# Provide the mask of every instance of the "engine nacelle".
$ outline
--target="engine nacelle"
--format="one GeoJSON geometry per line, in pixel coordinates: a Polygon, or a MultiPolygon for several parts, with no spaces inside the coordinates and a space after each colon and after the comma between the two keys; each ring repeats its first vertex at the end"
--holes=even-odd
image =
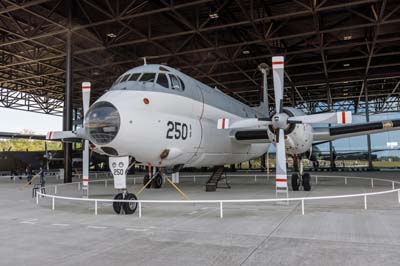
{"type": "MultiPolygon", "coordinates": [[[[287,154],[301,154],[309,151],[312,146],[313,138],[313,127],[309,124],[290,124],[285,130],[285,146],[287,154]]],[[[289,117],[305,115],[302,111],[292,108],[284,108],[283,112],[285,112],[289,117]]],[[[268,130],[268,136],[272,143],[276,143],[276,138],[273,127],[269,125],[268,130]]]]}

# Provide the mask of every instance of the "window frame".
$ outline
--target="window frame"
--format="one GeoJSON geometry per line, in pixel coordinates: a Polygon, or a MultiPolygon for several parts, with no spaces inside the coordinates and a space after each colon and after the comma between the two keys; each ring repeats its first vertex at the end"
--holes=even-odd
{"type": "Polygon", "coordinates": [[[134,74],[133,72],[127,81],[135,81],[133,82],[137,81],[138,81],[138,80],[141,76],[142,73],[140,72],[135,72],[134,74]],[[130,79],[134,76],[132,75],[136,75],[137,73],[138,77],[137,76],[136,80],[132,80],[130,79]]]}
{"type": "Polygon", "coordinates": [[[157,73],[155,72],[143,72],[142,75],[141,74],[137,81],[140,82],[147,83],[151,83],[155,84],[157,76],[157,73]],[[146,74],[154,74],[154,76],[153,81],[149,82],[151,81],[141,80],[141,78],[146,74]]]}
{"type": "Polygon", "coordinates": [[[124,75],[121,79],[119,83],[125,82],[130,78],[131,74],[130,73],[125,75],[124,75]]]}
{"type": "Polygon", "coordinates": [[[173,90],[182,92],[183,90],[182,91],[182,86],[180,82],[178,77],[176,75],[172,74],[168,74],[170,80],[171,86],[169,87],[173,90]],[[180,88],[177,89],[173,88],[173,83],[172,81],[174,77],[178,83],[178,87],[180,88]]]}
{"type": "Polygon", "coordinates": [[[168,89],[172,88],[171,87],[170,79],[169,79],[167,74],[165,73],[159,72],[157,73],[156,82],[154,82],[158,85],[159,85],[164,88],[168,89]],[[168,87],[164,87],[164,86],[158,83],[158,79],[160,75],[164,75],[167,81],[168,85],[168,87]]]}

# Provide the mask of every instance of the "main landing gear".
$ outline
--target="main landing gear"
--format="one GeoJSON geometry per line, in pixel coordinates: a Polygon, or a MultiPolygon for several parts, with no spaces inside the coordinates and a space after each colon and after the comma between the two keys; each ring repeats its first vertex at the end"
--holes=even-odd
{"type": "Polygon", "coordinates": [[[163,178],[160,172],[153,176],[151,183],[150,181],[149,183],[150,179],[150,175],[148,174],[145,175],[143,179],[143,185],[145,185],[147,184],[146,188],[148,188],[148,189],[152,187],[158,189],[162,187],[163,183],[163,178]]]}
{"type": "Polygon", "coordinates": [[[292,187],[293,191],[298,191],[301,185],[303,186],[304,191],[310,191],[311,189],[311,178],[309,173],[305,173],[302,175],[298,173],[293,173],[291,179],[292,183],[292,187]]]}
{"type": "MultiPolygon", "coordinates": [[[[138,203],[136,202],[113,202],[113,208],[115,212],[115,213],[120,214],[124,213],[127,214],[132,214],[136,211],[138,203]]],[[[123,191],[125,192],[119,193],[114,197],[114,200],[137,200],[137,197],[132,193],[128,193],[127,191],[123,191]]]]}
{"type": "Polygon", "coordinates": [[[302,186],[303,186],[304,191],[310,191],[311,189],[311,177],[309,173],[304,173],[303,170],[303,166],[302,159],[300,158],[294,157],[294,169],[296,173],[293,173],[291,178],[291,182],[293,191],[298,191],[301,185],[302,186]]]}

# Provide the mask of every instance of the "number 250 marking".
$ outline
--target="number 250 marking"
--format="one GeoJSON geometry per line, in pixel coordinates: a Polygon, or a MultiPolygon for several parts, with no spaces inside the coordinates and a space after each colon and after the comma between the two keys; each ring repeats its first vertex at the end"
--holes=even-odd
{"type": "Polygon", "coordinates": [[[187,124],[178,122],[168,121],[167,124],[168,128],[166,136],[167,139],[179,139],[186,140],[188,135],[188,128],[187,124]]]}

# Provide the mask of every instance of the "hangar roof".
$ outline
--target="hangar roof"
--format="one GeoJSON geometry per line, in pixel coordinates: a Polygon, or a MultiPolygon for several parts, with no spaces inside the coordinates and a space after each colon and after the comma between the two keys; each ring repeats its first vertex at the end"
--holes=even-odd
{"type": "MultiPolygon", "coordinates": [[[[143,56],[150,63],[160,63],[167,64],[246,103],[257,106],[261,97],[262,76],[257,67],[262,61],[270,65],[272,55],[284,55],[286,63],[285,74],[285,104],[299,106],[311,112],[322,111],[334,108],[365,110],[365,94],[367,90],[373,111],[389,111],[398,110],[398,102],[400,74],[400,2],[395,0],[269,0],[195,0],[191,1],[175,0],[143,1],[121,0],[72,0],[72,18],[68,18],[67,0],[31,0],[27,1],[3,0],[0,5],[0,102],[3,106],[33,111],[60,114],[65,83],[66,34],[71,30],[73,42],[73,70],[74,104],[80,106],[80,82],[92,81],[94,99],[103,93],[121,73],[143,63],[143,56]]],[[[273,97],[271,78],[269,96],[273,97]]]]}

